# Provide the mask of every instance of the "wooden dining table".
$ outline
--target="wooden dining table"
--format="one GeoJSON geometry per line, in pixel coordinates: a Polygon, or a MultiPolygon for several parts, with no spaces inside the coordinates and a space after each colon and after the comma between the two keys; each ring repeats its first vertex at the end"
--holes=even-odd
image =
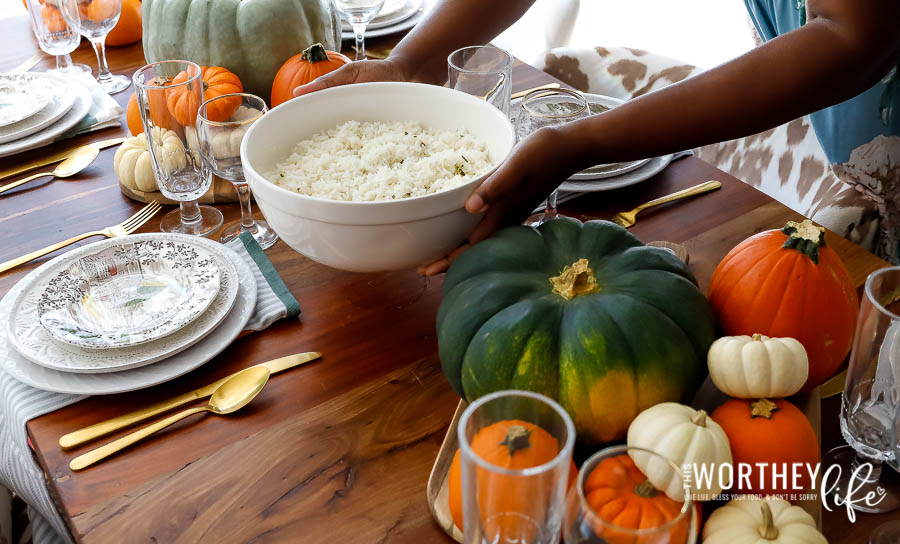
{"type": "MultiPolygon", "coordinates": [[[[86,543],[135,542],[439,542],[450,541],[431,517],[424,492],[431,468],[459,400],[441,373],[434,322],[441,295],[442,277],[421,277],[414,271],[368,274],[343,272],[312,262],[280,242],[265,252],[303,309],[300,318],[278,322],[265,331],[244,335],[201,368],[165,384],[128,394],[95,396],[30,421],[26,426],[36,459],[46,474],[46,483],[75,541],[86,543]],[[322,359],[273,377],[257,399],[245,409],[226,418],[209,415],[185,421],[131,449],[85,471],[73,473],[67,463],[94,445],[63,452],[56,441],[65,433],[201,386],[240,369],[277,357],[304,351],[322,351],[322,359]]],[[[689,251],[691,267],[705,293],[714,267],[732,246],[753,234],[802,217],[758,190],[692,156],[675,162],[648,181],[623,189],[581,197],[561,207],[564,214],[583,220],[604,219],[656,197],[711,179],[722,181],[721,190],[642,213],[632,232],[643,240],[680,243],[689,251]]],[[[127,218],[143,205],[122,195],[112,166],[115,148],[105,149],[88,169],[68,180],[45,178],[0,196],[0,263],[75,234],[112,225],[127,218]]],[[[0,72],[8,70],[39,51],[26,17],[0,19],[0,72]]],[[[823,529],[830,542],[865,544],[872,528],[894,516],[860,514],[852,524],[843,510],[824,512],[823,529]]],[[[888,263],[830,231],[826,240],[842,257],[858,287],[868,274],[888,263]]],[[[109,128],[0,160],[0,171],[62,149],[126,134],[123,128],[109,128]]],[[[145,63],[140,44],[107,49],[112,72],[130,75],[145,63]]],[[[838,398],[833,396],[822,403],[822,451],[842,443],[838,429],[838,398]]],[[[513,73],[514,92],[553,81],[550,76],[519,62],[513,73]]],[[[55,254],[0,275],[0,296],[33,269],[55,254]]],[[[73,54],[75,61],[97,66],[93,51],[84,44],[73,54]]],[[[219,205],[228,223],[239,218],[237,204],[219,205]]],[[[152,219],[139,232],[158,232],[159,218],[152,219]]],[[[370,42],[371,50],[390,46],[392,38],[370,42]]],[[[134,90],[114,95],[123,107],[134,90]]],[[[54,60],[48,56],[35,70],[49,68],[54,60]]]]}

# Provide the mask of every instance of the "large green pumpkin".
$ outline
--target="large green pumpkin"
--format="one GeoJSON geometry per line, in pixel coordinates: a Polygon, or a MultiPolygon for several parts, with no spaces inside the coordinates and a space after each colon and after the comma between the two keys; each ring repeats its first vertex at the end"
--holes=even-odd
{"type": "Polygon", "coordinates": [[[713,313],[687,266],[668,251],[645,245],[621,227],[606,221],[581,222],[568,218],[561,218],[543,224],[537,229],[520,226],[507,228],[463,253],[451,266],[443,283],[443,298],[437,317],[439,353],[445,375],[457,393],[469,401],[498,390],[517,389],[536,391],[559,401],[572,417],[581,443],[607,442],[623,438],[631,421],[641,410],[664,401],[689,401],[706,375],[705,358],[715,332],[713,313]]]}
{"type": "Polygon", "coordinates": [[[329,50],[339,50],[341,42],[341,22],[331,0],[142,0],[144,56],[148,62],[167,60],[188,60],[206,66],[222,66],[235,73],[241,80],[245,91],[269,99],[273,80],[278,70],[285,61],[315,43],[321,43],[329,50]]]}

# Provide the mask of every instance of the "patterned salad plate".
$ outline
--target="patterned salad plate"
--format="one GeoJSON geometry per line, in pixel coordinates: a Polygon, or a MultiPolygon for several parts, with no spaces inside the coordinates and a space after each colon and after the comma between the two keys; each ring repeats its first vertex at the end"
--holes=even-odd
{"type": "Polygon", "coordinates": [[[132,242],[123,242],[77,259],[51,279],[38,302],[38,314],[41,324],[57,340],[87,349],[107,349],[138,345],[158,339],[182,329],[202,314],[218,294],[220,283],[219,265],[215,254],[196,244],[170,240],[155,239],[132,242]]]}
{"type": "Polygon", "coordinates": [[[228,249],[216,242],[184,235],[154,233],[107,240],[79,248],[40,267],[20,282],[6,320],[8,341],[21,356],[35,364],[57,371],[71,373],[109,373],[142,367],[172,356],[192,346],[214,331],[232,311],[238,292],[237,269],[228,249]],[[111,248],[140,244],[148,241],[185,244],[195,247],[199,254],[209,255],[219,271],[219,288],[208,308],[189,324],[159,339],[135,345],[100,350],[84,348],[55,340],[48,329],[41,324],[39,310],[41,300],[51,281],[75,262],[89,255],[94,255],[111,248]]]}
{"type": "Polygon", "coordinates": [[[15,123],[34,115],[48,104],[54,95],[47,81],[31,74],[0,74],[0,127],[15,123]]]}
{"type": "Polygon", "coordinates": [[[65,115],[74,105],[78,94],[73,86],[67,83],[65,79],[57,75],[46,73],[29,74],[35,78],[43,78],[47,83],[52,93],[51,99],[44,107],[34,114],[19,121],[0,127],[0,143],[12,142],[36,133],[52,125],[65,115]]]}

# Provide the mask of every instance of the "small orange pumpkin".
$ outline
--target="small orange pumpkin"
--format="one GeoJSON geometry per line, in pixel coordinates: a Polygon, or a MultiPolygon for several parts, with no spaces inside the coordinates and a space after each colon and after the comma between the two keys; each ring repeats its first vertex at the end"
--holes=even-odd
{"type": "Polygon", "coordinates": [[[143,127],[136,96],[137,95],[133,93],[127,104],[126,111],[126,120],[128,128],[132,135],[143,133],[143,127]]]}
{"type": "Polygon", "coordinates": [[[106,38],[106,44],[112,46],[119,46],[128,45],[142,40],[142,5],[140,0],[122,0],[122,9],[120,19],[112,31],[110,31],[106,38]]]}
{"type": "MultiPolygon", "coordinates": [[[[214,67],[201,67],[202,91],[204,101],[226,94],[244,92],[239,77],[225,68],[213,66],[214,67]]],[[[194,126],[200,104],[196,102],[196,94],[187,85],[171,88],[166,99],[170,111],[180,125],[187,126],[194,126]]],[[[225,121],[240,107],[241,100],[238,96],[218,102],[207,110],[208,118],[212,121],[225,121]]],[[[172,81],[172,86],[189,80],[187,71],[181,71],[172,81]]]]}
{"type": "Polygon", "coordinates": [[[784,229],[762,232],[743,241],[729,252],[715,269],[710,284],[709,299],[725,335],[730,336],[759,334],[775,338],[789,337],[798,340],[808,352],[809,371],[804,391],[826,382],[836,372],[849,352],[853,338],[859,307],[855,286],[849,273],[837,253],[825,244],[824,229],[806,220],[801,223],[789,222],[784,229]]]}
{"type": "Polygon", "coordinates": [[[98,22],[114,17],[116,9],[115,0],[91,0],[87,5],[86,11],[87,19],[91,21],[98,22]]]}
{"type": "Polygon", "coordinates": [[[346,64],[351,62],[349,58],[337,52],[326,50],[321,44],[316,43],[299,54],[292,57],[285,62],[277,72],[273,82],[271,97],[272,108],[293,98],[293,90],[297,87],[307,83],[346,64]]]}
{"type": "MultiPolygon", "coordinates": [[[[166,89],[148,89],[149,108],[151,121],[154,126],[158,126],[171,130],[175,130],[178,126],[168,108],[166,89]]],[[[126,107],[126,121],[128,127],[133,136],[144,132],[140,111],[135,92],[130,98],[126,107]]],[[[157,83],[167,87],[170,83],[168,79],[157,83]]]]}
{"type": "MultiPolygon", "coordinates": [[[[596,515],[609,524],[625,529],[647,529],[661,527],[678,518],[683,507],[683,503],[671,499],[653,487],[628,454],[623,454],[606,458],[598,463],[587,477],[584,484],[584,492],[587,503],[596,515]]],[[[691,522],[691,516],[687,515],[681,520],[669,527],[667,531],[668,538],[663,538],[660,534],[660,542],[685,542],[691,522]]],[[[634,543],[634,535],[616,531],[611,527],[598,525],[595,529],[596,534],[603,537],[603,541],[612,544],[634,543]]]]}
{"type": "MultiPolygon", "coordinates": [[[[545,430],[531,423],[518,420],[504,420],[481,429],[472,440],[472,449],[483,459],[496,466],[516,470],[542,465],[552,460],[560,452],[557,440],[545,430]]],[[[540,479],[528,481],[524,489],[521,481],[517,482],[516,477],[487,472],[479,469],[478,474],[480,495],[479,502],[484,512],[509,511],[522,512],[535,511],[535,519],[539,516],[540,502],[533,499],[550,490],[543,487],[540,479]]],[[[460,451],[456,450],[448,475],[448,494],[451,515],[457,527],[463,528],[461,469],[460,451]]],[[[572,485],[577,475],[576,466],[570,463],[568,486],[572,485]]],[[[501,520],[494,529],[501,532],[508,528],[501,520]]]]}
{"type": "Polygon", "coordinates": [[[49,4],[42,4],[41,11],[41,16],[48,31],[55,32],[65,31],[68,27],[58,8],[49,4]]]}
{"type": "Polygon", "coordinates": [[[733,492],[765,495],[776,494],[799,494],[811,488],[812,483],[806,463],[814,470],[820,458],[818,441],[813,428],[802,411],[784,399],[762,400],[731,399],[717,408],[711,416],[721,427],[729,438],[735,470],[733,480],[733,492]],[[798,489],[793,488],[793,463],[801,463],[798,489]],[[746,464],[750,470],[749,478],[740,478],[738,468],[746,464]],[[773,481],[773,468],[778,468],[778,475],[786,472],[787,477],[773,481]],[[763,468],[758,467],[757,463],[763,464],[763,468]]]}

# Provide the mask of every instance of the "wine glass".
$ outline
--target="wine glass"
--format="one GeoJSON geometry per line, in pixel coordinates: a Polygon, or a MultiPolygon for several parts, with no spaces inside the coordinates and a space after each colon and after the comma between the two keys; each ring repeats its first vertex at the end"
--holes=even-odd
{"type": "Polygon", "coordinates": [[[200,107],[196,124],[200,153],[207,167],[215,174],[231,182],[238,195],[241,208],[241,220],[224,228],[220,238],[221,243],[226,243],[246,231],[250,233],[262,249],[266,249],[275,243],[279,237],[264,220],[256,221],[253,216],[250,199],[250,190],[244,176],[240,154],[240,146],[246,132],[254,122],[268,111],[264,99],[251,94],[235,93],[222,95],[206,101],[200,107]]]}
{"type": "MultiPolygon", "coordinates": [[[[885,523],[875,528],[875,529],[870,537],[869,544],[895,544],[900,542],[900,520],[897,520],[885,523]]],[[[891,443],[893,450],[893,465],[895,468],[900,460],[900,403],[898,403],[894,413],[893,424],[891,427],[893,437],[891,443]]]]}
{"type": "Polygon", "coordinates": [[[460,463],[464,544],[497,543],[558,544],[560,535],[575,436],[574,424],[565,410],[553,400],[534,392],[510,390],[496,392],[482,397],[467,407],[460,419],[457,432],[460,445],[460,463]],[[498,467],[496,458],[484,458],[485,452],[495,452],[499,444],[508,449],[509,465],[498,467]],[[528,458],[522,448],[530,451],[534,458],[528,458]]]}
{"type": "Polygon", "coordinates": [[[78,31],[69,26],[63,17],[58,7],[44,0],[27,0],[29,14],[31,18],[33,32],[42,51],[55,56],[56,68],[48,72],[65,73],[90,72],[89,68],[82,64],[73,64],[70,53],[78,47],[81,37],[78,31]]]}
{"type": "Polygon", "coordinates": [[[341,16],[349,22],[352,27],[355,36],[356,50],[356,55],[355,60],[366,60],[364,37],[367,25],[374,19],[382,7],[384,0],[335,0],[335,4],[341,16]]]}
{"type": "Polygon", "coordinates": [[[851,504],[854,509],[868,513],[885,513],[900,507],[900,495],[884,486],[880,479],[883,462],[894,459],[893,418],[900,399],[900,309],[900,267],[887,267],[870,274],[865,283],[865,295],[861,303],[842,400],[840,425],[843,437],[849,445],[836,448],[828,452],[823,460],[822,467],[840,466],[841,477],[835,486],[827,491],[836,498],[845,499],[851,489],[854,497],[865,497],[870,491],[874,500],[862,500],[851,504]]]}
{"type": "Polygon", "coordinates": [[[136,71],[133,77],[139,111],[147,140],[154,176],[161,194],[180,203],[180,209],[163,217],[160,227],[163,232],[173,232],[201,236],[208,236],[223,224],[222,213],[212,207],[199,205],[198,200],[211,187],[212,175],[201,159],[195,137],[192,143],[189,137],[193,133],[203,94],[203,85],[200,66],[190,61],[171,60],[149,64],[136,71]]]}
{"type": "Polygon", "coordinates": [[[106,59],[105,48],[106,35],[115,27],[121,14],[122,0],[91,0],[85,4],[78,0],[58,0],[58,5],[66,22],[91,42],[98,59],[98,73],[97,80],[103,90],[109,94],[114,94],[122,91],[129,87],[131,82],[128,78],[122,75],[111,75],[106,59]]]}
{"type": "Polygon", "coordinates": [[[696,541],[698,521],[689,486],[685,485],[685,493],[680,500],[671,499],[653,487],[637,467],[632,458],[641,456],[643,465],[663,474],[665,480],[675,476],[684,482],[681,469],[665,457],[646,449],[623,446],[610,447],[596,453],[583,463],[575,484],[569,492],[564,530],[564,544],[587,544],[613,542],[637,542],[651,544],[688,544],[696,541]],[[664,511],[674,514],[660,525],[640,528],[619,525],[607,515],[597,511],[602,505],[613,506],[609,509],[639,527],[639,519],[634,519],[644,508],[651,509],[658,515],[664,511]],[[624,513],[623,509],[631,509],[633,514],[624,513]],[[648,500],[654,501],[652,507],[648,500]]]}
{"type": "MultiPolygon", "coordinates": [[[[519,142],[532,133],[544,127],[560,125],[588,117],[590,113],[586,99],[580,92],[567,89],[549,89],[531,91],[523,98],[516,122],[516,135],[519,142]]],[[[554,189],[547,199],[544,213],[538,218],[527,223],[534,227],[557,217],[557,196],[558,190],[554,189]]]]}

